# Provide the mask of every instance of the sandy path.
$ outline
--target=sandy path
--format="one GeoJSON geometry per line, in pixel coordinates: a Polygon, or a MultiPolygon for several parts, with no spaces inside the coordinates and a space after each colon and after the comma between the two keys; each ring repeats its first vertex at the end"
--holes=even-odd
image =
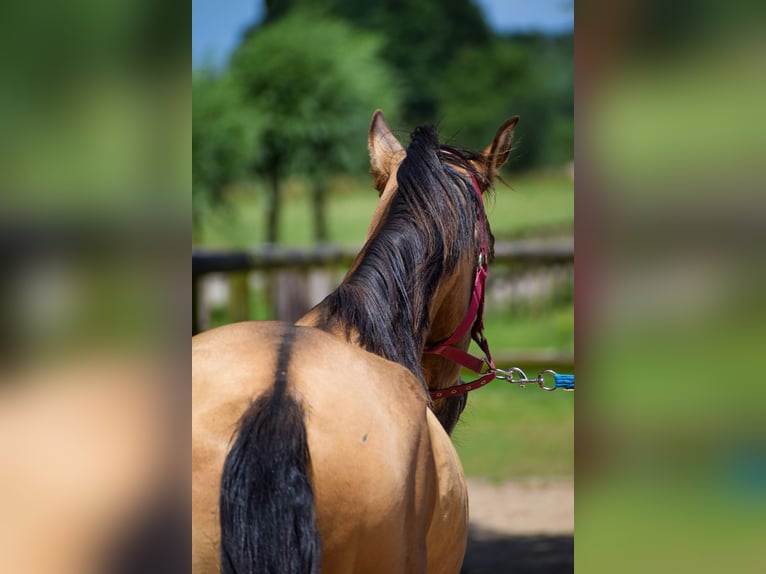
{"type": "Polygon", "coordinates": [[[569,480],[556,481],[544,480],[494,484],[482,479],[468,478],[471,525],[477,528],[507,534],[572,534],[574,526],[574,497],[573,482],[569,480]]]}
{"type": "Polygon", "coordinates": [[[512,482],[498,485],[479,479],[468,479],[470,507],[470,525],[468,545],[461,574],[570,574],[574,569],[573,560],[574,547],[573,524],[574,497],[572,481],[536,481],[512,482]]]}

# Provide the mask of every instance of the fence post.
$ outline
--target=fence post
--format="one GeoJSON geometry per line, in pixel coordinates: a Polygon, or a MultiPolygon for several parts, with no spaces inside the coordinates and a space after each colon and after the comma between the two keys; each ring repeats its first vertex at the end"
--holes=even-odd
{"type": "Polygon", "coordinates": [[[304,274],[297,270],[277,270],[273,274],[275,288],[273,292],[272,306],[277,320],[289,322],[294,322],[302,316],[310,309],[308,289],[308,283],[304,274]]]}
{"type": "Polygon", "coordinates": [[[250,316],[249,303],[249,293],[248,276],[247,272],[233,272],[229,274],[229,315],[231,322],[236,322],[249,320],[250,316]]]}

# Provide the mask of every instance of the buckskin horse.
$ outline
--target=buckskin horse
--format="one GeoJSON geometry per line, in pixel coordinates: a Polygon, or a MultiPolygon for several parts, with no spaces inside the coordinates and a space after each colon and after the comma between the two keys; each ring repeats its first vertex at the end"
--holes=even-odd
{"type": "Polygon", "coordinates": [[[517,115],[505,122],[481,154],[439,143],[434,127],[417,127],[406,151],[392,133],[379,109],[373,116],[368,139],[372,174],[380,198],[364,246],[339,287],[295,324],[276,322],[243,322],[210,330],[193,338],[192,511],[193,572],[204,573],[458,573],[467,543],[467,493],[462,467],[449,436],[465,405],[465,395],[440,392],[459,383],[459,357],[480,330],[483,282],[494,245],[482,198],[509,154],[517,115]]]}

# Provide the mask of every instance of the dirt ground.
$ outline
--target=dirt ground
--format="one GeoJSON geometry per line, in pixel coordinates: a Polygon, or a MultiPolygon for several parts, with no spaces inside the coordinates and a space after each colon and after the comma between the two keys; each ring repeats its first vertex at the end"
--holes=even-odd
{"type": "Polygon", "coordinates": [[[572,481],[536,481],[514,482],[497,485],[478,479],[468,479],[470,507],[470,528],[468,546],[461,574],[543,573],[550,574],[573,572],[574,493],[572,481]]]}

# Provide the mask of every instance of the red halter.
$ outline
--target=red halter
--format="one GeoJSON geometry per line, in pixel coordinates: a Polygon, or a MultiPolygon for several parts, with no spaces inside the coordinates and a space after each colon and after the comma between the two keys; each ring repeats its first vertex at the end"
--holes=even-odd
{"type": "MultiPolygon", "coordinates": [[[[476,380],[446,388],[430,391],[430,395],[433,400],[459,395],[484,386],[496,378],[495,366],[490,353],[488,343],[483,332],[483,311],[485,291],[485,284],[488,268],[487,230],[483,228],[481,239],[481,250],[475,276],[474,285],[470,304],[463,320],[452,335],[444,341],[434,346],[424,350],[424,354],[433,354],[441,356],[483,376],[476,380]],[[471,355],[454,345],[466,335],[470,328],[471,336],[485,354],[484,359],[471,355]],[[485,367],[489,367],[489,371],[483,372],[485,367]]],[[[480,205],[484,211],[483,199],[481,190],[475,177],[471,175],[473,187],[479,198],[480,205]]]]}

